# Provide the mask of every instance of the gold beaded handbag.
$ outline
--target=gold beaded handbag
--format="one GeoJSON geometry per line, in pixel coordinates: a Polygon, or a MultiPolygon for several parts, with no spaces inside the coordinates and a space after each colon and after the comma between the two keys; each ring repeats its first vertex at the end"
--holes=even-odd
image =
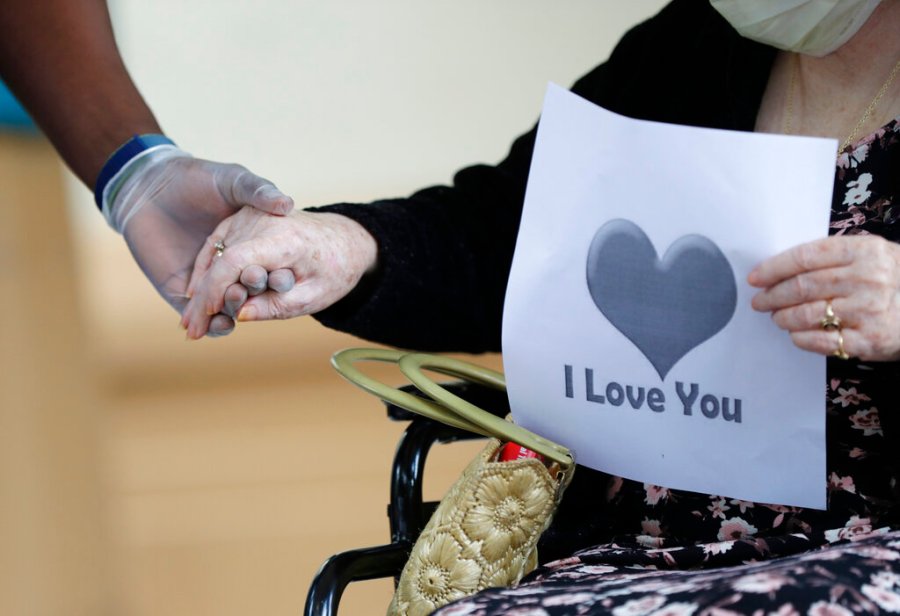
{"type": "Polygon", "coordinates": [[[343,377],[385,401],[440,422],[489,437],[489,443],[469,465],[443,498],[413,547],[388,611],[389,616],[423,616],[446,604],[490,587],[507,587],[515,584],[537,565],[537,541],[549,525],[574,471],[574,458],[569,450],[488,412],[452,394],[426,376],[423,369],[506,391],[505,380],[500,373],[462,361],[442,356],[377,349],[348,349],[335,354],[331,362],[343,377]],[[360,359],[396,363],[403,373],[428,399],[415,396],[384,384],[363,374],[353,364],[360,359]],[[510,441],[544,457],[498,461],[498,452],[510,441]]]}

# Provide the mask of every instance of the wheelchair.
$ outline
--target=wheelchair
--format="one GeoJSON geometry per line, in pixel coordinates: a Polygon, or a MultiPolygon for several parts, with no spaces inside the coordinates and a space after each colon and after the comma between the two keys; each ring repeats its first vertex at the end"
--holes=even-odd
{"type": "MultiPolygon", "coordinates": [[[[437,506],[438,502],[423,502],[423,476],[427,457],[433,445],[485,438],[480,435],[448,426],[412,413],[392,404],[387,404],[387,415],[390,420],[409,422],[398,443],[391,469],[390,484],[390,499],[387,509],[391,542],[383,545],[346,551],[332,556],[322,565],[312,581],[307,596],[304,611],[304,616],[333,616],[337,614],[341,597],[347,586],[352,582],[394,577],[395,584],[417,538],[437,506]]],[[[470,383],[454,383],[444,386],[452,393],[502,418],[510,412],[506,393],[470,383]]],[[[405,387],[404,392],[420,395],[415,387],[405,387]]]]}

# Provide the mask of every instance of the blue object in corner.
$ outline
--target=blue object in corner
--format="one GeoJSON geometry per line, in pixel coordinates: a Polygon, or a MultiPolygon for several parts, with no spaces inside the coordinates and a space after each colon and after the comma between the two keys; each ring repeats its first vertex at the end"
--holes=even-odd
{"type": "Polygon", "coordinates": [[[18,101],[1,80],[0,82],[0,131],[7,131],[11,130],[21,132],[37,132],[37,129],[33,121],[18,101]]]}

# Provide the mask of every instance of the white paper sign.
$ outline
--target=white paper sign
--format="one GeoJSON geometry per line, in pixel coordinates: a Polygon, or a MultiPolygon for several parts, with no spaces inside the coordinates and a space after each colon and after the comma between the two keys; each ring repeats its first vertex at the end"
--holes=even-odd
{"type": "Polygon", "coordinates": [[[749,304],[755,290],[746,283],[747,274],[759,262],[789,247],[827,235],[836,146],[832,140],[712,130],[628,119],[602,109],[553,84],[545,99],[505,305],[503,333],[504,367],[515,421],[574,450],[580,464],[645,483],[759,502],[825,508],[825,357],[797,349],[767,314],[756,313],[749,304]]]}

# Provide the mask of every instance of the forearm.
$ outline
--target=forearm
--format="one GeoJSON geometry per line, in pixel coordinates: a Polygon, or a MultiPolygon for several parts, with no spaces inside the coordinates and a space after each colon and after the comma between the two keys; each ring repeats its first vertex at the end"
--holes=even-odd
{"type": "Polygon", "coordinates": [[[515,241],[533,140],[533,131],[517,142],[510,157],[497,167],[477,166],[459,172],[453,185],[423,190],[406,199],[393,199],[369,205],[342,204],[319,209],[351,217],[364,227],[378,243],[378,266],[347,299],[314,316],[325,325],[377,342],[422,350],[482,352],[499,350],[503,299],[515,241]]]}
{"type": "Polygon", "coordinates": [[[160,133],[160,127],[129,77],[116,46],[105,0],[4,0],[0,5],[0,74],[31,114],[63,158],[82,181],[92,186],[106,158],[133,134],[160,133]]]}

